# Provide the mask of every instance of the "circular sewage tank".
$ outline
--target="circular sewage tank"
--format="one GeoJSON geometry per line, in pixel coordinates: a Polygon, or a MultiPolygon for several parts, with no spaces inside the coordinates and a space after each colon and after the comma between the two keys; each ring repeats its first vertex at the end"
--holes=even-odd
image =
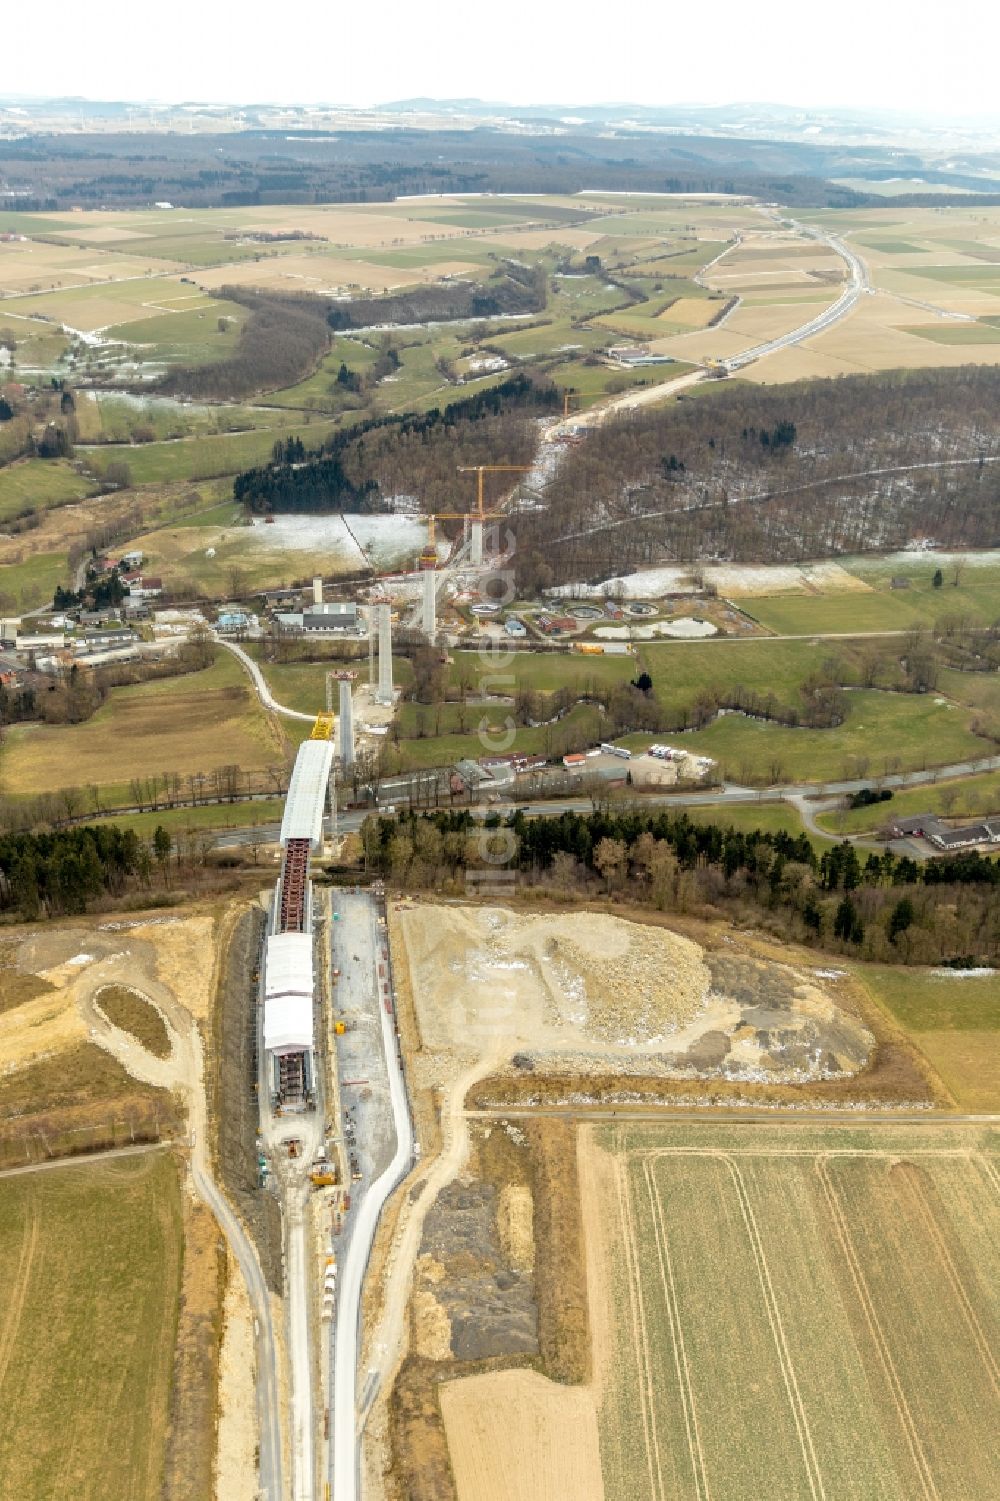
{"type": "Polygon", "coordinates": [[[587,605],[577,605],[570,608],[569,613],[572,618],[583,621],[592,620],[603,618],[603,611],[593,606],[587,605]]]}

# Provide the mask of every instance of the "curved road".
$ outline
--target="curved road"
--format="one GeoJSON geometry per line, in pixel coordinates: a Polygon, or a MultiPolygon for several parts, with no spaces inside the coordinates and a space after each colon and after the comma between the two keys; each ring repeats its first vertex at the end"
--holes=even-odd
{"type": "Polygon", "coordinates": [[[274,699],[258,664],[237,644],[217,635],[213,637],[216,643],[235,655],[252,679],[258,696],[262,705],[271,711],[289,718],[310,723],[315,723],[315,714],[301,713],[281,704],[274,699]]]}
{"type": "Polygon", "coordinates": [[[836,301],[807,323],[787,333],[720,362],[721,366],[730,371],[741,369],[760,358],[796,344],[831,327],[852,311],[862,294],[872,291],[865,262],[839,238],[817,229],[807,228],[792,220],[794,228],[805,237],[816,240],[828,246],[845,262],[850,273],[850,281],[836,301]]]}
{"type": "Polygon", "coordinates": [[[255,1317],[256,1393],[259,1433],[259,1488],[268,1501],[283,1501],[276,1357],[268,1291],[255,1250],[243,1226],[212,1177],[209,1154],[203,1044],[197,1023],[166,985],[145,975],[140,993],[161,1015],[170,1041],[170,1052],[164,1059],[153,1055],[128,1033],[112,1025],[95,1000],[103,984],[134,980],[125,955],[114,955],[92,963],[77,997],[77,1007],[92,1040],[116,1058],[130,1075],[146,1083],[178,1092],[186,1102],[190,1143],[190,1168],[194,1190],[212,1213],[225,1236],[244,1277],[255,1317]]]}
{"type": "Polygon", "coordinates": [[[229,1244],[244,1276],[254,1314],[257,1375],[256,1387],[259,1435],[259,1469],[261,1488],[268,1501],[282,1501],[280,1415],[277,1385],[277,1359],[268,1292],[258,1258],[241,1223],[209,1174],[205,1172],[193,1152],[192,1169],[194,1185],[199,1195],[213,1213],[229,1244]]]}

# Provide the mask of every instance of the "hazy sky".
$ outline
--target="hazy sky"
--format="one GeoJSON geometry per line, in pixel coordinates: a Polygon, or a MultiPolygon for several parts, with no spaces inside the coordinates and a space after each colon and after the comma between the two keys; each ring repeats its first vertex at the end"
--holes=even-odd
{"type": "Polygon", "coordinates": [[[631,101],[655,104],[760,100],[802,105],[882,107],[961,115],[1000,115],[995,65],[1000,39],[1000,11],[993,0],[846,0],[838,6],[790,0],[717,0],[710,5],[674,0],[633,0],[619,7],[586,0],[502,0],[490,6],[470,0],[368,0],[291,0],[290,4],[180,0],[153,8],[117,0],[48,0],[43,6],[6,6],[0,39],[0,93],[79,94],[92,98],[250,100],[368,104],[416,95],[467,96],[521,103],[631,101]]]}

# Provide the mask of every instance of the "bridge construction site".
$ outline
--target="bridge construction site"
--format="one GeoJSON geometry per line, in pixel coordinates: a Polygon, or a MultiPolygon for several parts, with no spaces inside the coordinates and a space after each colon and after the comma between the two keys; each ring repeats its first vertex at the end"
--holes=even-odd
{"type": "MultiPolygon", "coordinates": [[[[288,1390],[286,1425],[290,1438],[291,1486],[267,1485],[268,1501],[354,1501],[359,1493],[359,1451],[364,1412],[359,1413],[357,1368],[361,1346],[361,1290],[382,1206],[413,1160],[413,1141],[397,1034],[382,896],[378,891],[339,892],[313,883],[310,861],[323,853],[326,813],[334,829],[333,772],[338,717],[329,709],[317,715],[310,738],[298,748],[280,829],[280,862],[265,935],[258,1010],[258,1088],[262,1177],[282,1208],[287,1383],[274,1382],[274,1391],[288,1390]]],[[[342,761],[351,755],[351,730],[339,718],[342,761]]],[[[345,674],[340,700],[352,684],[345,674]]]]}

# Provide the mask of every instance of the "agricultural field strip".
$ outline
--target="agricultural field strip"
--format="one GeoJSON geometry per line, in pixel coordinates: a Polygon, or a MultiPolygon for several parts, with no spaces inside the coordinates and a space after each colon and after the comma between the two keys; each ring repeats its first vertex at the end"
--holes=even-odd
{"type": "MultiPolygon", "coordinates": [[[[640,1404],[645,1443],[644,1447],[652,1490],[660,1501],[666,1501],[657,1427],[655,1421],[654,1387],[649,1348],[647,1315],[642,1305],[642,1279],[639,1272],[638,1241],[626,1175],[628,1160],[623,1152],[616,1166],[616,1185],[628,1270],[627,1281],[631,1320],[635,1345],[640,1352],[642,1371],[640,1404]]],[[[688,1410],[685,1401],[685,1419],[688,1410]]]]}
{"type": "Polygon", "coordinates": [[[940,1495],[896,1366],[856,1249],[852,1241],[846,1214],[838,1198],[825,1161],[819,1156],[817,1160],[817,1170],[836,1235],[847,1265],[897,1413],[927,1501],[940,1501],[940,1495]]]}
{"type": "MultiPolygon", "coordinates": [[[[919,1216],[954,1294],[972,1338],[979,1352],[996,1395],[1000,1397],[1000,1368],[972,1303],[923,1187],[918,1183],[911,1183],[910,1188],[919,1216]]],[[[987,1174],[991,1170],[987,1163],[987,1174]]]]}
{"type": "MultiPolygon", "coordinates": [[[[709,1501],[709,1490],[696,1414],[662,1201],[654,1179],[652,1164],[656,1158],[707,1158],[723,1163],[732,1178],[758,1274],[772,1335],[802,1450],[811,1492],[819,1501],[826,1496],[759,1229],[736,1158],[800,1158],[814,1161],[839,1245],[842,1250],[927,1501],[942,1501],[851,1237],[850,1229],[827,1166],[837,1158],[889,1159],[893,1154],[879,1148],[838,1148],[821,1151],[808,1147],[728,1148],[682,1146],[629,1149],[616,1153],[616,1182],[623,1225],[633,1328],[644,1366],[643,1421],[650,1456],[650,1428],[655,1436],[652,1391],[635,1227],[627,1182],[628,1163],[635,1160],[641,1167],[658,1235],[657,1249],[690,1454],[698,1501],[709,1501]]],[[[915,1189],[919,1214],[995,1391],[1000,1396],[1000,1369],[934,1212],[922,1189],[915,1189]]],[[[986,1154],[953,1148],[907,1147],[906,1156],[951,1159],[978,1165],[1000,1197],[1000,1175],[986,1154]]]]}
{"type": "MultiPolygon", "coordinates": [[[[657,1250],[674,1351],[674,1355],[688,1444],[698,1501],[711,1501],[704,1453],[697,1415],[669,1244],[662,1212],[662,1206],[653,1181],[651,1168],[647,1158],[642,1165],[650,1206],[658,1229],[657,1250]]],[[[624,1154],[618,1170],[624,1184],[626,1161],[624,1154]]]]}
{"type": "Polygon", "coordinates": [[[0,1334],[0,1389],[2,1389],[10,1359],[13,1352],[30,1281],[31,1272],[39,1240],[40,1217],[37,1201],[31,1200],[30,1217],[25,1226],[16,1270],[13,1279],[13,1291],[8,1290],[9,1301],[0,1334]]]}
{"type": "MultiPolygon", "coordinates": [[[[825,1501],[826,1492],[820,1472],[810,1429],[757,1224],[738,1165],[730,1154],[715,1149],[703,1148],[692,1153],[677,1149],[658,1150],[642,1154],[642,1166],[654,1218],[659,1230],[658,1248],[667,1243],[667,1230],[661,1198],[652,1174],[651,1162],[661,1156],[708,1156],[723,1163],[734,1184],[743,1222],[756,1266],[769,1325],[774,1342],[783,1381],[794,1421],[810,1491],[814,1501],[825,1501]]],[[[701,1468],[706,1499],[708,1492],[702,1456],[701,1468]]],[[[677,1321],[680,1328],[680,1312],[678,1308],[677,1321]]]]}

